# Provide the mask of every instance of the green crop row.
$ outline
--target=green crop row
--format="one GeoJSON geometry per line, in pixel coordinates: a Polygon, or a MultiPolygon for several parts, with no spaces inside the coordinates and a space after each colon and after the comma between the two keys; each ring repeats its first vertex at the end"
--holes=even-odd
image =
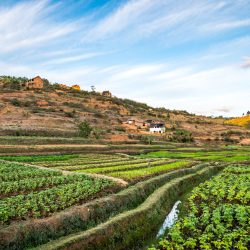
{"type": "Polygon", "coordinates": [[[14,194],[16,195],[20,193],[21,192],[33,191],[52,187],[64,184],[72,183],[86,180],[89,178],[83,175],[68,175],[66,176],[53,176],[49,178],[45,177],[35,178],[29,178],[16,181],[1,182],[0,185],[0,196],[9,196],[14,194]]]}
{"type": "Polygon", "coordinates": [[[70,155],[64,154],[66,155],[48,155],[30,156],[0,156],[0,159],[3,160],[11,161],[24,162],[32,162],[47,161],[51,162],[52,161],[63,161],[76,158],[79,156],[75,154],[74,155],[70,155]]]}
{"type": "Polygon", "coordinates": [[[167,158],[180,159],[187,158],[201,160],[217,160],[229,162],[238,161],[245,161],[250,160],[250,156],[249,151],[244,150],[240,151],[234,150],[235,151],[230,150],[232,151],[210,151],[190,152],[180,152],[164,151],[152,152],[145,155],[141,155],[142,158],[149,157],[167,158]]]}
{"type": "Polygon", "coordinates": [[[81,165],[61,166],[55,168],[57,169],[68,170],[76,170],[98,168],[103,168],[116,166],[120,166],[130,164],[135,164],[144,163],[144,164],[150,161],[154,161],[156,160],[134,159],[129,159],[129,158],[125,160],[124,159],[116,161],[114,161],[106,163],[100,163],[92,164],[91,161],[89,165],[88,163],[81,165]]]}
{"type": "Polygon", "coordinates": [[[249,232],[250,232],[250,173],[245,174],[246,166],[238,167],[233,166],[225,169],[223,173],[204,183],[195,188],[188,199],[187,206],[188,215],[177,221],[167,234],[165,239],[160,240],[157,247],[148,248],[151,249],[201,249],[231,249],[248,250],[250,242],[249,232]]]}
{"type": "Polygon", "coordinates": [[[8,181],[18,181],[22,179],[29,178],[47,177],[56,176],[62,175],[61,172],[54,170],[45,170],[36,168],[29,166],[24,166],[20,164],[16,164],[0,163],[0,180],[1,182],[8,181]]]}
{"type": "Polygon", "coordinates": [[[250,167],[246,166],[247,167],[242,166],[242,167],[235,166],[231,166],[231,167],[225,169],[224,172],[229,173],[233,173],[237,174],[248,173],[249,175],[250,171],[250,167]]]}
{"type": "Polygon", "coordinates": [[[39,166],[40,165],[48,167],[54,167],[79,165],[88,164],[92,164],[109,163],[121,161],[124,161],[125,157],[113,157],[111,158],[103,158],[99,159],[93,158],[77,158],[65,161],[46,162],[39,162],[39,166]]]}
{"type": "Polygon", "coordinates": [[[189,166],[191,162],[189,161],[176,161],[178,162],[174,162],[162,165],[152,167],[148,167],[134,170],[122,171],[116,172],[112,172],[107,175],[111,176],[116,177],[128,180],[131,180],[136,179],[142,177],[146,177],[152,175],[157,174],[168,171],[170,170],[189,166]]]}
{"type": "Polygon", "coordinates": [[[166,164],[167,160],[158,160],[154,159],[156,160],[147,160],[139,161],[139,163],[135,162],[127,161],[126,163],[113,166],[109,167],[93,168],[82,170],[81,170],[77,172],[95,173],[107,173],[119,171],[123,171],[127,170],[134,169],[146,168],[161,165],[166,164]]]}
{"type": "MultiPolygon", "coordinates": [[[[42,166],[49,167],[50,167],[74,165],[76,165],[88,163],[92,164],[105,162],[109,162],[121,160],[124,160],[124,157],[116,156],[112,156],[108,155],[103,156],[99,154],[97,154],[92,156],[86,155],[84,157],[81,155],[80,154],[78,158],[75,158],[63,161],[52,161],[54,162],[48,161],[42,161],[36,163],[42,166]]],[[[31,163],[33,163],[32,161],[31,163]]]]}
{"type": "Polygon", "coordinates": [[[105,179],[93,179],[86,177],[86,179],[81,181],[77,181],[73,183],[58,186],[50,189],[44,190],[37,192],[30,193],[26,195],[19,195],[1,199],[0,204],[1,209],[0,212],[0,222],[3,224],[7,223],[12,220],[32,218],[37,218],[47,216],[51,213],[62,210],[73,205],[78,203],[86,199],[104,189],[113,185],[113,182],[105,179]]]}

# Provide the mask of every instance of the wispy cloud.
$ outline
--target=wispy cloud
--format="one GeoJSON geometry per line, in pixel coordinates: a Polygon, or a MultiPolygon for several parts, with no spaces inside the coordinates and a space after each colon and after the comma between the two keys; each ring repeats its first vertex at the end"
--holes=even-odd
{"type": "Polygon", "coordinates": [[[77,26],[74,22],[58,23],[54,22],[51,17],[52,13],[54,14],[59,5],[49,5],[49,1],[44,0],[33,2],[32,1],[26,2],[22,2],[10,8],[0,8],[0,13],[1,17],[0,22],[0,34],[1,32],[0,42],[1,52],[8,52],[15,51],[19,49],[24,49],[31,48],[37,46],[43,46],[47,44],[47,43],[65,36],[77,30],[77,26]]]}
{"type": "Polygon", "coordinates": [[[37,1],[21,0],[11,1],[7,5],[0,1],[0,70],[2,74],[34,76],[40,75],[54,82],[70,83],[78,83],[85,89],[93,84],[100,90],[109,89],[115,94],[122,97],[128,97],[147,102],[154,106],[164,106],[168,108],[183,109],[193,112],[202,112],[208,114],[217,114],[226,112],[226,108],[230,109],[229,115],[243,112],[248,109],[250,88],[249,84],[250,70],[241,70],[250,68],[250,58],[245,56],[249,54],[250,44],[249,28],[250,24],[249,14],[250,2],[246,0],[235,1],[231,0],[226,1],[194,0],[181,1],[169,0],[153,0],[99,1],[59,1],[45,0],[37,1]]]}

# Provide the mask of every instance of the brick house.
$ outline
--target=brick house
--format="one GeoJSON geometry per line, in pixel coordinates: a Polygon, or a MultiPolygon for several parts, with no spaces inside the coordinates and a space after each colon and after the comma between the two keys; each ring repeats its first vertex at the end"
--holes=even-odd
{"type": "Polygon", "coordinates": [[[23,87],[26,89],[42,89],[43,87],[43,81],[41,77],[39,76],[37,76],[33,78],[24,83],[22,86],[23,87]]]}
{"type": "Polygon", "coordinates": [[[112,95],[110,91],[103,91],[102,94],[102,96],[111,97],[112,97],[112,95]]]}
{"type": "Polygon", "coordinates": [[[71,87],[72,89],[80,91],[81,89],[79,85],[72,85],[71,87]]]}

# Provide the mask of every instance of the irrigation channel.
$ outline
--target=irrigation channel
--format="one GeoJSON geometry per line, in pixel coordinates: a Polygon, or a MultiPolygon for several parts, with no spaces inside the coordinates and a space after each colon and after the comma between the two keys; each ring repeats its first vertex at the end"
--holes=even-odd
{"type": "Polygon", "coordinates": [[[179,211],[179,207],[183,201],[179,200],[177,201],[176,201],[171,210],[166,216],[158,231],[157,235],[154,234],[140,250],[146,250],[151,246],[157,243],[159,239],[165,235],[168,229],[170,229],[173,225],[178,219],[179,211]]]}
{"type": "Polygon", "coordinates": [[[169,214],[167,215],[164,221],[164,222],[161,227],[157,234],[156,238],[158,239],[159,238],[162,236],[163,236],[167,229],[171,228],[172,226],[178,218],[178,214],[179,212],[178,207],[181,202],[180,200],[176,202],[173,207],[169,214]]]}

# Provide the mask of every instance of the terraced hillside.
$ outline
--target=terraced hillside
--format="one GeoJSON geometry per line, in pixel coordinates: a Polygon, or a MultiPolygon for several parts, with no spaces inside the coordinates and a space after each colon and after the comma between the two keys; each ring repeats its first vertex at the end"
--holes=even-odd
{"type": "Polygon", "coordinates": [[[43,88],[39,90],[30,89],[28,91],[18,87],[18,83],[25,82],[27,79],[0,76],[0,135],[23,136],[75,137],[79,136],[79,124],[83,121],[87,121],[92,127],[91,141],[95,142],[101,139],[114,142],[121,141],[131,141],[138,140],[142,142],[154,140],[184,142],[189,141],[225,143],[229,139],[235,142],[239,142],[245,138],[249,138],[249,133],[245,128],[225,123],[225,119],[221,118],[214,118],[191,114],[186,111],[171,110],[164,108],[159,108],[151,107],[144,103],[140,103],[132,100],[119,98],[114,96],[103,96],[100,92],[73,89],[71,88],[67,89],[58,84],[50,84],[47,79],[43,88]],[[149,134],[149,129],[142,126],[143,121],[147,120],[156,120],[165,123],[166,127],[166,133],[162,136],[149,134]],[[140,123],[140,125],[130,125],[125,122],[129,119],[134,119],[140,123]],[[233,135],[225,135],[228,131],[232,131],[233,135]]]}

